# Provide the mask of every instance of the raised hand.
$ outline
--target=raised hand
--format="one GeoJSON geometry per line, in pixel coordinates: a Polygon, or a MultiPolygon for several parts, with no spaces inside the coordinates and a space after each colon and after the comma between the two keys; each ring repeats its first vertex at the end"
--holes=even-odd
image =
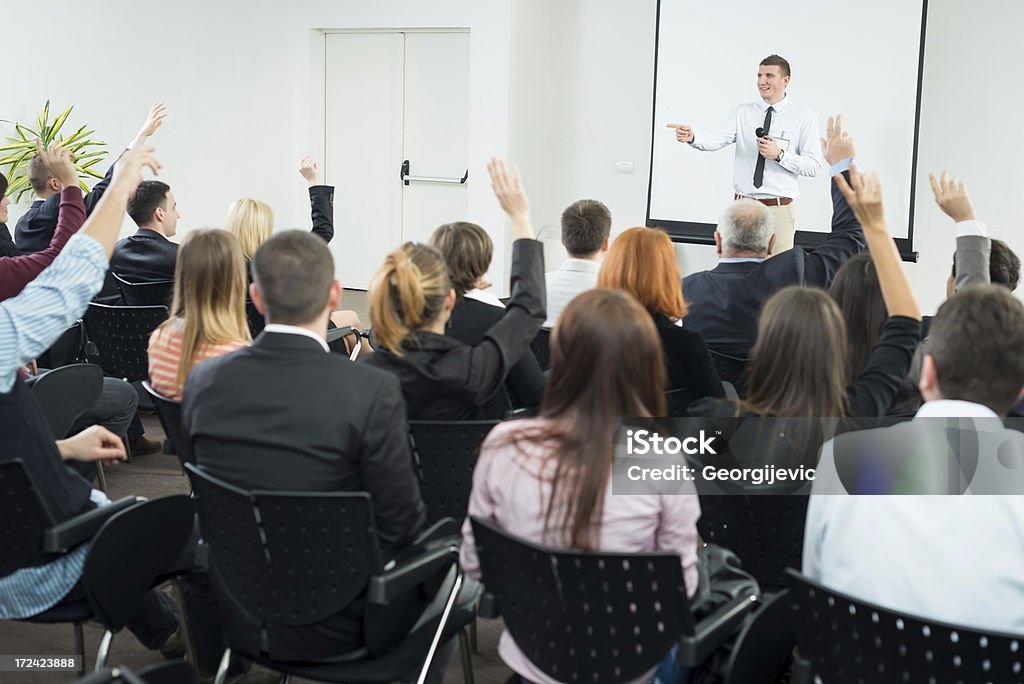
{"type": "Polygon", "coordinates": [[[534,235],[530,220],[529,200],[522,186],[518,168],[514,166],[510,172],[503,160],[492,158],[487,167],[492,181],[492,188],[503,210],[513,221],[514,239],[533,239],[534,235]]]}
{"type": "Polygon", "coordinates": [[[943,171],[940,179],[937,179],[934,173],[929,173],[929,178],[936,202],[942,211],[955,221],[975,220],[975,214],[973,205],[963,182],[949,176],[948,171],[943,171]]]}
{"type": "Polygon", "coordinates": [[[886,231],[883,206],[881,186],[876,174],[866,175],[858,172],[855,165],[851,165],[850,172],[850,183],[839,173],[835,178],[836,183],[865,231],[870,229],[886,231]]]}
{"type": "Polygon", "coordinates": [[[64,187],[77,187],[79,182],[77,172],[72,161],[72,156],[70,151],[62,146],[58,141],[51,142],[48,149],[44,149],[40,140],[35,140],[37,155],[54,178],[64,187]]]}
{"type": "Polygon", "coordinates": [[[685,143],[693,142],[694,138],[694,134],[693,130],[689,125],[674,123],[668,123],[665,127],[675,129],[676,139],[678,142],[685,143]]]}
{"type": "Polygon", "coordinates": [[[305,156],[300,162],[299,172],[311,187],[318,184],[318,166],[316,160],[310,156],[305,156]]]}
{"type": "Polygon", "coordinates": [[[155,148],[151,147],[136,147],[125,152],[115,164],[111,188],[118,188],[128,193],[133,193],[142,181],[142,167],[148,167],[154,175],[158,175],[161,168],[160,164],[153,155],[155,148]]]}
{"type": "Polygon", "coordinates": [[[162,102],[157,102],[152,105],[145,120],[136,137],[135,140],[140,145],[146,141],[161,126],[166,115],[166,105],[162,102]]]}
{"type": "Polygon", "coordinates": [[[826,132],[827,137],[821,140],[822,152],[827,162],[832,165],[844,159],[855,157],[855,148],[854,141],[844,129],[841,115],[828,118],[826,132]]]}

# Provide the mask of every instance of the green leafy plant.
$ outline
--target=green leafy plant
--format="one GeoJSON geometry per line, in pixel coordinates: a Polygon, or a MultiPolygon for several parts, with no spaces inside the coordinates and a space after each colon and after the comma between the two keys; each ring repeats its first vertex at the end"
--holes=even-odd
{"type": "Polygon", "coordinates": [[[88,191],[88,187],[82,179],[90,177],[101,179],[102,175],[92,168],[107,155],[104,142],[88,138],[95,132],[84,124],[67,137],[61,137],[61,131],[73,109],[69,107],[54,118],[49,119],[51,101],[47,100],[37,119],[35,128],[22,123],[0,120],[13,125],[16,135],[7,137],[8,144],[0,146],[0,153],[5,155],[0,160],[0,168],[6,167],[6,174],[9,182],[8,193],[17,203],[24,194],[32,190],[27,175],[28,163],[36,153],[35,139],[39,139],[46,148],[55,139],[71,151],[82,189],[88,191]]]}

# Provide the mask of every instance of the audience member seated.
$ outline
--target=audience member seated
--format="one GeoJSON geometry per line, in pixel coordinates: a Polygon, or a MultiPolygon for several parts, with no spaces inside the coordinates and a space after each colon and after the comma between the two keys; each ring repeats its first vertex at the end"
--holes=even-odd
{"type": "Polygon", "coordinates": [[[693,401],[706,397],[724,397],[724,392],[701,334],[685,327],[684,322],[688,309],[679,285],[681,277],[673,246],[666,232],[652,228],[636,227],[625,231],[616,237],[601,268],[598,280],[599,287],[620,289],[630,293],[652,316],[661,340],[668,373],[668,390],[686,390],[693,401]]]}
{"type": "MultiPolygon", "coordinates": [[[[489,285],[483,279],[490,266],[493,252],[493,244],[488,234],[478,225],[465,222],[457,222],[440,226],[431,236],[429,244],[440,252],[447,266],[450,283],[456,294],[456,302],[446,326],[445,334],[467,345],[475,345],[482,342],[488,330],[500,321],[505,312],[505,306],[497,297],[484,291],[489,285]]],[[[545,380],[536,358],[531,351],[527,351],[510,370],[505,386],[515,407],[533,408],[540,404],[545,380]]]]}
{"type": "MultiPolygon", "coordinates": [[[[237,238],[241,246],[250,282],[252,278],[249,272],[251,261],[259,247],[272,235],[274,227],[274,216],[272,208],[266,203],[256,199],[245,198],[234,201],[229,208],[224,227],[237,238]]],[[[309,185],[309,196],[311,207],[312,233],[322,238],[326,243],[330,243],[334,235],[333,216],[333,204],[334,186],[320,185],[318,181],[318,167],[314,159],[307,156],[300,161],[299,172],[309,185]]]]}
{"type": "MultiPolygon", "coordinates": [[[[59,195],[64,186],[47,168],[37,156],[29,161],[27,175],[36,197],[28,211],[18,220],[15,232],[15,241],[21,253],[28,254],[43,251],[52,240],[57,224],[59,195]]],[[[166,109],[164,103],[154,103],[149,111],[147,117],[139,131],[127,149],[143,146],[161,125],[166,113],[166,109]]],[[[86,216],[90,214],[102,196],[110,182],[114,165],[112,163],[105,176],[84,197],[86,216]]]]}
{"type": "MultiPolygon", "coordinates": [[[[549,380],[539,417],[502,423],[485,438],[474,473],[468,514],[492,521],[516,536],[553,547],[616,552],[674,551],[680,555],[688,594],[692,596],[698,587],[696,523],[701,513],[696,495],[612,495],[613,430],[622,416],[664,416],[666,377],[659,336],[649,313],[627,293],[599,288],[579,295],[564,310],[552,335],[549,380]]],[[[526,681],[542,683],[554,682],[524,656],[507,631],[498,642],[501,658],[526,681]]],[[[464,522],[460,562],[468,575],[479,578],[481,570],[469,519],[464,522]]],[[[673,653],[660,668],[667,672],[676,668],[673,653]]],[[[659,671],[660,681],[679,681],[682,676],[666,676],[659,671]]]]}
{"type": "Polygon", "coordinates": [[[547,319],[544,324],[545,328],[553,328],[562,309],[577,295],[597,286],[597,276],[603,256],[608,251],[612,219],[608,208],[599,201],[586,199],[577,201],[565,209],[561,218],[561,242],[569,256],[556,271],[546,272],[547,310],[547,319]]]}
{"type": "Polygon", "coordinates": [[[8,181],[4,175],[0,173],[0,257],[20,256],[22,254],[14,242],[9,230],[6,224],[9,219],[8,211],[10,203],[10,199],[6,194],[8,186],[8,181]]]}
{"type": "Polygon", "coordinates": [[[251,339],[245,316],[246,270],[240,244],[230,233],[216,228],[189,232],[178,253],[170,318],[151,334],[149,346],[149,377],[154,389],[168,398],[180,401],[185,381],[193,367],[200,362],[233,351],[250,343],[251,339]]]}
{"type": "MultiPolygon", "coordinates": [[[[756,416],[805,418],[842,417],[880,417],[886,414],[908,370],[920,333],[920,313],[899,255],[885,225],[880,187],[876,177],[863,176],[851,167],[849,186],[843,175],[834,180],[862,226],[888,315],[880,336],[855,384],[847,383],[847,333],[842,313],[832,297],[819,289],[789,286],[772,297],[766,304],[760,318],[747,381],[747,394],[742,401],[704,400],[691,406],[691,415],[723,417],[756,416]]],[[[808,445],[811,450],[790,455],[810,467],[817,452],[816,445],[808,445]]],[[[780,454],[766,447],[746,456],[769,460],[780,454]]]]}
{"type": "MultiPolygon", "coordinates": [[[[91,297],[100,289],[128,197],[139,182],[142,165],[159,168],[146,147],[127,152],[117,164],[110,187],[80,236],[71,237],[64,252],[17,296],[0,304],[0,398],[0,431],[5,437],[0,459],[20,458],[58,523],[110,501],[65,464],[64,460],[113,461],[125,459],[124,446],[116,435],[97,425],[65,440],[53,441],[41,408],[18,374],[18,368],[47,349],[85,310],[91,297]]],[[[62,603],[83,599],[82,570],[88,544],[84,544],[57,558],[40,554],[32,565],[0,578],[0,619],[32,617],[62,603]]],[[[169,598],[154,589],[148,592],[128,623],[129,630],[149,649],[160,649],[171,656],[183,653],[177,630],[177,617],[169,598]]],[[[58,222],[58,235],[71,213],[79,224],[85,214],[77,184],[65,183],[58,222]]],[[[69,151],[55,146],[39,153],[42,163],[64,181],[72,170],[69,151]]]]}
{"type": "Polygon", "coordinates": [[[960,291],[940,307],[932,326],[930,346],[924,360],[920,386],[925,402],[912,421],[881,429],[847,433],[825,444],[813,489],[808,510],[802,572],[833,589],[902,612],[983,630],[1024,633],[1024,614],[1019,609],[1024,597],[1020,568],[1024,566],[1024,497],[1024,480],[1020,466],[1024,459],[1024,435],[1004,427],[1000,419],[1021,396],[1024,382],[1024,307],[1002,286],[980,285],[960,291]]]}
{"type": "MultiPolygon", "coordinates": [[[[842,263],[865,247],[861,227],[837,187],[832,185],[833,210],[832,231],[820,246],[812,250],[797,247],[772,257],[775,238],[772,218],[767,207],[753,200],[739,199],[727,207],[715,233],[715,240],[719,263],[714,269],[689,275],[683,281],[684,296],[692,308],[686,325],[702,334],[710,350],[745,359],[749,357],[756,338],[758,317],[764,303],[785,286],[828,287],[842,263]]],[[[827,138],[823,143],[823,152],[834,177],[848,167],[855,154],[854,142],[842,128],[841,117],[829,118],[827,138]]]]}
{"type": "Polygon", "coordinates": [[[512,221],[513,247],[511,274],[511,296],[501,319],[485,333],[480,343],[470,346],[443,334],[457,300],[442,254],[426,244],[407,243],[390,254],[371,282],[369,297],[371,322],[377,350],[361,361],[396,374],[400,380],[409,419],[436,420],[465,420],[481,417],[481,408],[502,385],[514,365],[530,351],[529,346],[544,320],[543,246],[534,239],[527,198],[516,170],[509,174],[502,161],[492,160],[488,167],[497,199],[512,221]]]}
{"type": "MultiPolygon", "coordinates": [[[[60,194],[58,225],[48,248],[34,254],[0,257],[0,302],[16,295],[55,259],[71,236],[77,232],[84,222],[85,212],[81,191],[77,184],[77,173],[70,162],[54,169],[54,173],[60,175],[63,188],[60,194]]],[[[0,173],[0,187],[5,192],[0,198],[0,223],[6,224],[10,199],[5,195],[8,184],[7,178],[0,173]]],[[[38,154],[43,154],[41,145],[37,143],[38,154]]],[[[50,149],[57,147],[54,143],[50,149]]]]}
{"type": "MultiPolygon", "coordinates": [[[[148,180],[141,183],[128,203],[127,212],[139,228],[136,233],[119,241],[114,250],[110,265],[111,272],[132,283],[143,283],[173,280],[178,249],[178,245],[168,239],[175,235],[179,218],[175,197],[166,183],[155,180],[148,180]]],[[[111,293],[108,284],[105,288],[105,294],[111,293]]]]}
{"type": "MultiPolygon", "coordinates": [[[[183,403],[183,430],[197,464],[214,476],[245,489],[297,491],[368,491],[372,498],[375,524],[382,545],[393,552],[410,542],[425,526],[425,511],[412,465],[405,414],[399,383],[394,376],[329,352],[325,339],[328,318],[341,299],[341,284],[334,279],[334,262],[324,241],[304,231],[284,231],[271,237],[257,250],[252,262],[253,280],[249,294],[269,323],[252,345],[196,365],[187,378],[183,403]]],[[[292,658],[315,659],[337,656],[363,646],[361,601],[309,628],[277,624],[264,624],[272,646],[292,658]]],[[[396,618],[396,627],[410,627],[423,606],[410,606],[406,619],[396,618]]],[[[250,627],[257,634],[262,627],[254,616],[250,627]]]]}

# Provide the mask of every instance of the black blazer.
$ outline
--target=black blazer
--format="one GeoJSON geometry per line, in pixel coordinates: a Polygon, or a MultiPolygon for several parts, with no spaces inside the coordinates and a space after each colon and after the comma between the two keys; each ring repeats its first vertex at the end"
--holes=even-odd
{"type": "Polygon", "coordinates": [[[121,240],[115,246],[110,263],[110,271],[117,274],[129,282],[138,283],[173,280],[175,272],[178,244],[171,241],[161,233],[145,228],[139,228],[135,234],[121,240]]]}
{"type": "Polygon", "coordinates": [[[482,407],[502,385],[512,368],[529,350],[531,342],[545,320],[545,283],[542,244],[535,240],[517,240],[513,245],[511,276],[512,294],[500,319],[488,329],[480,343],[469,347],[453,337],[422,332],[407,340],[400,357],[382,348],[363,358],[360,362],[390,371],[399,377],[409,419],[428,420],[466,420],[483,418],[482,407]]]}
{"type": "Polygon", "coordinates": [[[6,224],[0,223],[0,257],[13,256],[20,256],[22,252],[18,248],[13,240],[6,224]]]}
{"type": "MultiPolygon", "coordinates": [[[[17,221],[15,232],[15,242],[21,253],[26,254],[42,251],[49,246],[56,228],[59,211],[60,192],[44,200],[35,200],[28,211],[17,221]]],[[[111,164],[105,176],[83,197],[87,216],[92,212],[112,180],[114,164],[111,164]]]]}
{"type": "Polygon", "coordinates": [[[843,262],[866,247],[861,226],[833,180],[832,187],[833,213],[831,233],[820,246],[813,250],[797,247],[760,262],[720,263],[715,269],[692,274],[683,279],[684,297],[690,306],[690,312],[686,319],[686,325],[702,334],[706,343],[712,350],[743,358],[748,357],[756,338],[758,317],[763,304],[781,288],[791,285],[828,287],[843,262]]]}
{"type": "Polygon", "coordinates": [[[340,355],[326,352],[315,340],[296,334],[263,332],[250,347],[199,363],[188,376],[183,396],[182,421],[186,439],[185,451],[213,475],[243,488],[302,491],[367,491],[371,495],[378,534],[384,546],[399,546],[411,540],[425,525],[425,509],[420,496],[409,446],[406,418],[399,383],[392,375],[352,362],[340,355]]]}
{"type": "Polygon", "coordinates": [[[668,375],[668,390],[687,390],[694,401],[706,397],[725,397],[724,391],[701,333],[674,324],[669,318],[661,314],[655,314],[654,319],[664,350],[668,375]]]}
{"type": "MultiPolygon", "coordinates": [[[[481,343],[489,330],[501,320],[505,313],[505,309],[475,299],[460,297],[453,310],[446,329],[446,335],[456,339],[464,344],[473,345],[481,343]]],[[[541,403],[545,382],[545,376],[531,350],[527,350],[509,372],[505,386],[516,407],[536,407],[541,403]]]]}

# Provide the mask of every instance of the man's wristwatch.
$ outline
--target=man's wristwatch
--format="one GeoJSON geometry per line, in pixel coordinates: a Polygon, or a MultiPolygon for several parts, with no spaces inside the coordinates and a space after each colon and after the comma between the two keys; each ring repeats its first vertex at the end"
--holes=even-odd
{"type": "Polygon", "coordinates": [[[780,162],[784,155],[784,150],[780,149],[779,153],[775,161],[780,162]]]}

